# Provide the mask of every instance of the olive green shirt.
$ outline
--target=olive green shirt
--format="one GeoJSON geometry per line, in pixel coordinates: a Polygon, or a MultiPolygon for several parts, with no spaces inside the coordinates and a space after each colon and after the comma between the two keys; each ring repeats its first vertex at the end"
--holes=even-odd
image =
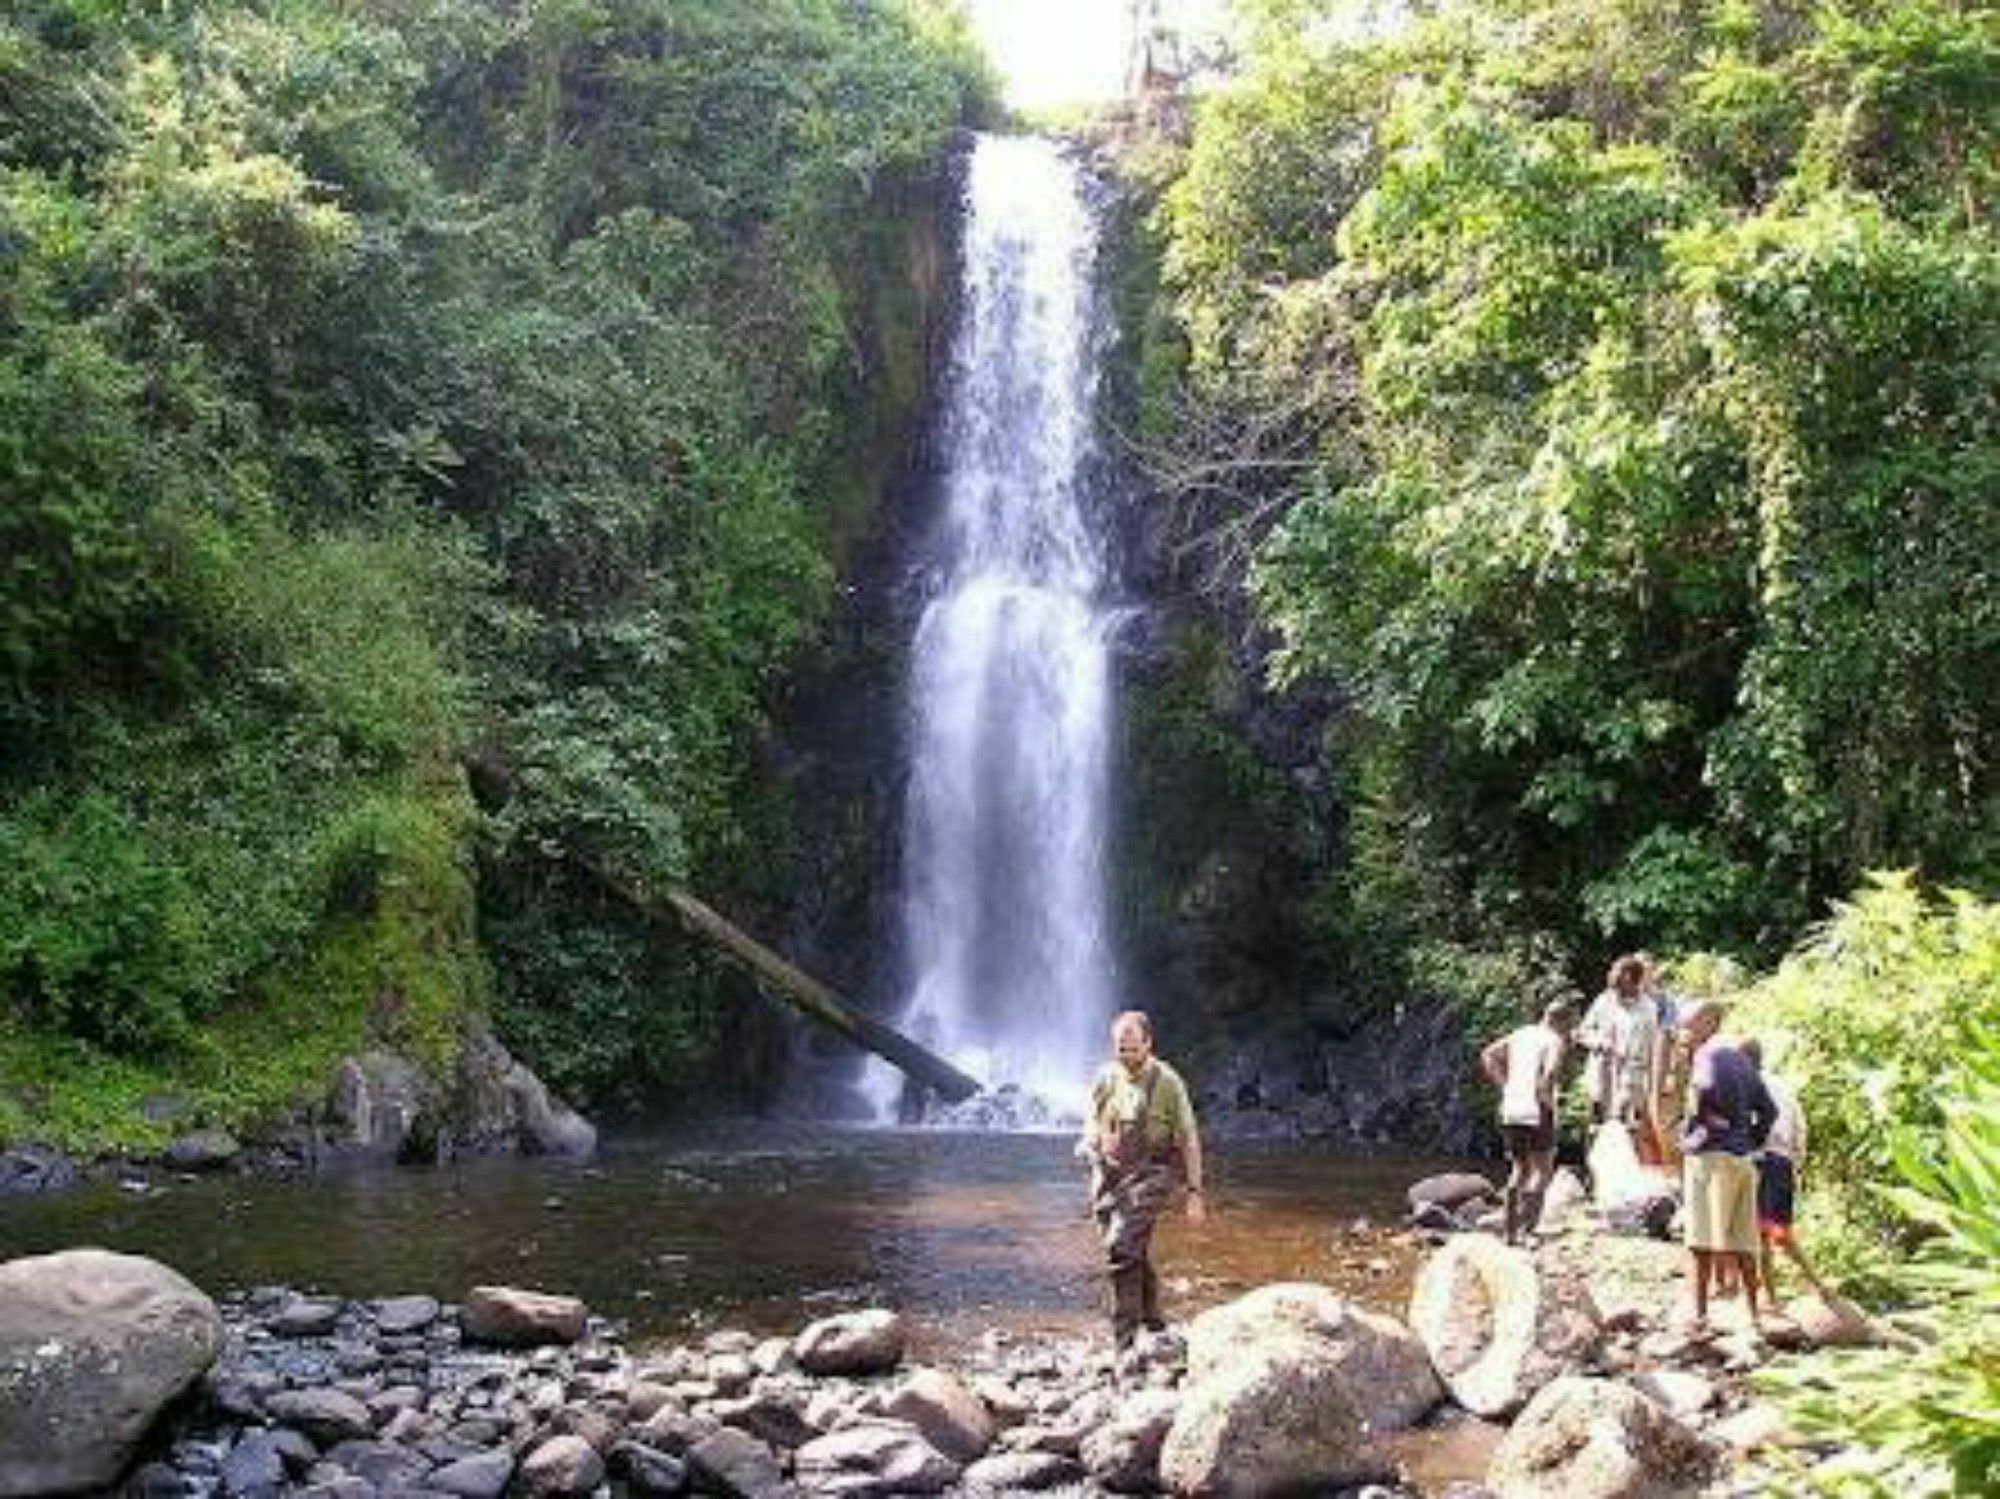
{"type": "MultiPolygon", "coordinates": [[[[1150,1149],[1183,1145],[1195,1132],[1194,1113],[1185,1084],[1173,1068],[1156,1057],[1148,1065],[1158,1073],[1143,1123],[1143,1138],[1150,1149]]],[[[1114,1122],[1125,1128],[1138,1121],[1145,1103],[1146,1075],[1143,1071],[1137,1079],[1130,1078],[1123,1067],[1114,1061],[1104,1068],[1092,1088],[1092,1119],[1099,1131],[1114,1122]]]]}

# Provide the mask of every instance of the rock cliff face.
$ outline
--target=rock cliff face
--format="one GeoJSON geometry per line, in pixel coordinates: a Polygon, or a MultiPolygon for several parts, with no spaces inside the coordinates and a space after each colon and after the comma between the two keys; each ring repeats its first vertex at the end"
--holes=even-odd
{"type": "MultiPolygon", "coordinates": [[[[862,492],[842,544],[840,601],[819,641],[788,680],[765,751],[773,784],[790,802],[794,835],[780,895],[765,914],[765,930],[787,956],[871,1013],[884,1013],[899,991],[902,957],[895,899],[901,883],[901,819],[906,781],[904,694],[909,646],[921,605],[920,578],[913,569],[940,471],[938,400],[955,308],[962,234],[961,192],[971,141],[967,136],[924,197],[913,201],[876,280],[879,313],[862,389],[868,392],[858,425],[867,433],[855,456],[862,492]]],[[[852,1047],[836,1038],[786,1023],[764,1027],[761,1081],[769,1095],[783,1078],[782,1110],[821,1116],[856,1113],[862,1106],[849,1085],[859,1070],[852,1047]]]]}

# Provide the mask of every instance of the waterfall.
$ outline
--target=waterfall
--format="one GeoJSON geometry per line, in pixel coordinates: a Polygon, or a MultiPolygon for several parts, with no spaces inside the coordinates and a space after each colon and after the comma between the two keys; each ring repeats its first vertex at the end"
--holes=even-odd
{"type": "Polygon", "coordinates": [[[1073,1110],[1104,1051],[1104,1029],[1117,1001],[1117,978],[1106,917],[1105,837],[1112,710],[1107,563],[1085,503],[1097,376],[1092,297],[1097,234],[1079,170],[1046,139],[980,136],[970,157],[961,303],[944,399],[942,503],[927,556],[932,586],[915,635],[910,685],[911,780],[904,820],[903,924],[911,979],[901,1025],[993,1087],[1011,1082],[1073,1110]]]}

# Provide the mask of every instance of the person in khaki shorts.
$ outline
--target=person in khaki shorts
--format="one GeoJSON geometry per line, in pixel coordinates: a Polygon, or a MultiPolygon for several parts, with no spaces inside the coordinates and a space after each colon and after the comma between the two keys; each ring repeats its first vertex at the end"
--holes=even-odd
{"type": "Polygon", "coordinates": [[[1739,1049],[1716,1036],[1724,1014],[1720,1006],[1704,999],[1689,1007],[1681,1020],[1693,1050],[1687,1117],[1681,1140],[1684,1157],[1685,1242],[1690,1250],[1695,1332],[1706,1332],[1710,1291],[1719,1283],[1725,1265],[1733,1268],[1744,1290],[1753,1325],[1761,1329],[1758,1289],[1760,1242],[1756,1213],[1757,1173],[1751,1156],[1762,1146],[1776,1116],[1776,1107],[1755,1066],[1739,1049]]]}

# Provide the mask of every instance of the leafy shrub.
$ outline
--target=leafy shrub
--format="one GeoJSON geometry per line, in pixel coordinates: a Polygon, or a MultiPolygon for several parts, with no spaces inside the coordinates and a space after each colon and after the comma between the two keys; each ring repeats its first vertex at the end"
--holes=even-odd
{"type": "Polygon", "coordinates": [[[1867,1251],[1898,1250],[1909,1225],[1875,1189],[1915,1147],[1933,1148],[1949,1127],[1952,1103],[1939,1078],[1952,1059],[1975,1054],[2000,1027],[2000,906],[1958,891],[1929,899],[1908,873],[1878,874],[1773,974],[1737,996],[1732,1025],[1764,1038],[1768,1065],[1795,1084],[1810,1127],[1806,1228],[1833,1234],[1849,1268],[1877,1274],[1867,1251]]]}
{"type": "Polygon", "coordinates": [[[1888,1137],[1897,1181],[1882,1193],[1888,1207],[1925,1236],[1916,1252],[1887,1271],[1890,1287],[1920,1305],[1897,1319],[1909,1338],[1889,1348],[1826,1353],[1769,1377],[1801,1432],[1848,1449],[1833,1478],[1810,1470],[1790,1475],[1808,1487],[1832,1493],[1875,1496],[1986,1495],[2000,1490],[2000,1238],[2000,1030],[1973,1031],[1968,1048],[1932,1091],[1942,1128],[1898,1128],[1888,1137]]]}

